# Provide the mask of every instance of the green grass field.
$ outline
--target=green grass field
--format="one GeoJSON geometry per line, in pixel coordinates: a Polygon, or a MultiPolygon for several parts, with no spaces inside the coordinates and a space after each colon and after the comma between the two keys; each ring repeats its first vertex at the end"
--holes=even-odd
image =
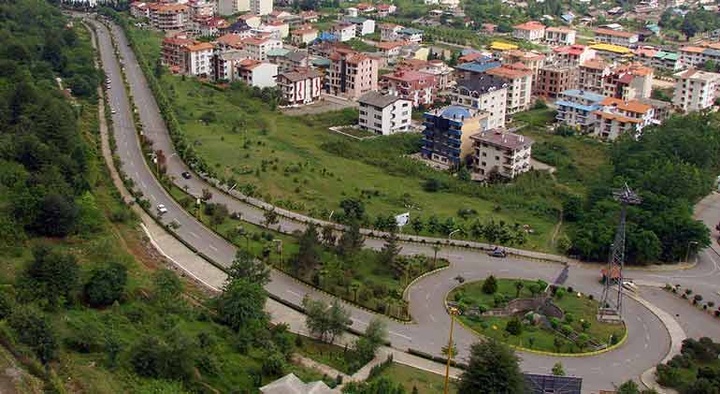
{"type": "MultiPolygon", "coordinates": [[[[402,384],[408,394],[413,393],[413,389],[417,387],[417,393],[422,394],[431,394],[442,393],[444,389],[444,376],[436,374],[415,368],[401,364],[393,363],[379,375],[387,377],[394,381],[402,384]]],[[[449,393],[457,393],[457,389],[454,382],[450,381],[449,393]]]]}
{"type": "MultiPolygon", "coordinates": [[[[494,338],[512,345],[524,348],[553,352],[568,353],[580,353],[592,350],[588,348],[581,348],[565,340],[560,348],[556,347],[555,338],[559,336],[553,331],[540,326],[524,324],[522,332],[518,335],[511,335],[504,329],[512,317],[506,317],[482,316],[478,317],[462,315],[458,317],[463,323],[483,336],[494,338]]],[[[584,295],[579,296],[575,293],[566,292],[562,297],[554,297],[553,302],[564,311],[566,316],[572,316],[566,320],[559,322],[560,326],[568,325],[577,333],[582,333],[599,343],[609,343],[611,335],[618,339],[624,337],[625,327],[616,325],[597,322],[596,318],[598,303],[584,295]],[[590,327],[583,328],[582,321],[590,322],[590,327]]],[[[448,296],[448,300],[458,300],[460,294],[463,303],[469,306],[485,305],[488,309],[498,307],[494,303],[496,295],[505,296],[507,301],[516,298],[517,290],[515,286],[517,279],[498,279],[498,291],[494,294],[487,294],[482,291],[483,281],[467,283],[453,290],[448,296]]],[[[538,282],[522,280],[524,286],[520,293],[520,298],[533,296],[528,288],[538,282]]]]}

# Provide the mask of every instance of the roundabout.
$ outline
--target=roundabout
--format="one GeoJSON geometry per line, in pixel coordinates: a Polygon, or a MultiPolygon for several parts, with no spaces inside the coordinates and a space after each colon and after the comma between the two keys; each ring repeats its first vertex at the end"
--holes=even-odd
{"type": "Polygon", "coordinates": [[[481,281],[465,283],[451,291],[446,298],[446,304],[460,312],[456,318],[465,327],[484,337],[498,340],[520,350],[550,353],[557,355],[575,355],[594,354],[611,349],[625,338],[626,332],[624,324],[616,324],[597,321],[596,316],[599,305],[594,296],[575,291],[572,287],[557,287],[548,285],[545,281],[508,278],[496,278],[492,275],[481,281]]]}

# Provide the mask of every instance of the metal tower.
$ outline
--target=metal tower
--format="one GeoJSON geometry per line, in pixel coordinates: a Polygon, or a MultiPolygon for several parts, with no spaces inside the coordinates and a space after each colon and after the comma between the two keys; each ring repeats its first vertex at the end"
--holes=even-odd
{"type": "Polygon", "coordinates": [[[625,245],[625,226],[626,222],[627,206],[640,204],[641,200],[639,196],[634,192],[625,184],[623,188],[613,192],[613,197],[621,203],[621,210],[620,221],[615,236],[614,242],[611,246],[610,256],[606,270],[604,274],[605,279],[603,292],[598,314],[598,319],[602,320],[615,319],[619,320],[622,312],[623,282],[623,276],[625,245]],[[612,287],[617,284],[617,291],[612,287]]]}

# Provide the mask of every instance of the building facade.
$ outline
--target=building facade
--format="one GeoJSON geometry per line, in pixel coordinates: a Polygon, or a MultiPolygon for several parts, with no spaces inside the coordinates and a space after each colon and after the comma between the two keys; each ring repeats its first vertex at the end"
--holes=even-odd
{"type": "Polygon", "coordinates": [[[513,34],[512,32],[514,38],[528,41],[533,42],[539,42],[543,40],[545,36],[545,31],[546,27],[541,23],[537,21],[529,21],[524,23],[517,25],[513,27],[513,34]]]}
{"type": "Polygon", "coordinates": [[[634,47],[639,42],[639,35],[636,33],[613,30],[611,29],[600,28],[594,30],[594,38],[596,42],[622,46],[627,47],[634,47]]]}
{"type": "Polygon", "coordinates": [[[558,109],[556,120],[566,126],[574,128],[583,132],[591,132],[594,128],[595,119],[594,112],[601,109],[603,100],[607,98],[596,93],[575,89],[571,89],[562,92],[558,95],[558,99],[555,103],[558,109]]]}
{"type": "Polygon", "coordinates": [[[601,109],[594,111],[596,122],[592,131],[592,135],[601,139],[611,141],[626,133],[638,138],[644,128],[654,123],[654,109],[651,105],[644,104],[636,100],[628,101],[615,98],[606,98],[601,103],[601,109]]]}
{"type": "Polygon", "coordinates": [[[327,87],[329,93],[356,99],[366,92],[378,90],[378,63],[376,59],[349,49],[337,48],[329,57],[331,62],[327,76],[327,87]]]}
{"type": "Polygon", "coordinates": [[[449,167],[457,167],[463,164],[468,164],[472,162],[472,155],[473,149],[470,135],[475,134],[479,131],[487,129],[487,113],[470,108],[459,106],[451,106],[425,113],[423,124],[424,128],[421,152],[422,157],[449,167]]]}
{"type": "Polygon", "coordinates": [[[278,71],[277,65],[271,63],[259,61],[251,59],[246,59],[239,62],[237,66],[237,73],[238,79],[250,86],[262,88],[276,86],[276,78],[278,71]]]}
{"type": "Polygon", "coordinates": [[[277,85],[281,89],[284,105],[294,106],[301,105],[310,104],[320,99],[322,92],[322,74],[316,70],[306,69],[299,69],[292,71],[285,72],[278,74],[276,79],[277,85]]]}
{"type": "Polygon", "coordinates": [[[535,86],[535,94],[549,98],[555,98],[562,92],[571,89],[576,89],[578,82],[578,67],[562,64],[552,64],[543,66],[540,70],[538,76],[535,86]]]}
{"type": "Polygon", "coordinates": [[[273,11],[273,0],[249,0],[250,10],[251,13],[259,16],[271,14],[273,11]]]}
{"type": "Polygon", "coordinates": [[[500,78],[506,82],[507,86],[507,97],[506,114],[509,115],[519,112],[528,110],[531,105],[532,83],[532,71],[521,63],[506,65],[487,71],[487,74],[500,78]]]}
{"type": "Polygon", "coordinates": [[[545,35],[544,39],[548,44],[555,45],[565,45],[570,46],[575,44],[576,35],[576,31],[572,29],[564,27],[549,27],[545,29],[545,35]]]}
{"type": "Polygon", "coordinates": [[[409,130],[411,122],[412,103],[408,100],[392,95],[385,95],[372,91],[364,94],[358,99],[359,107],[359,126],[363,129],[370,130],[382,135],[388,135],[409,130]]]}
{"type": "Polygon", "coordinates": [[[487,128],[502,128],[505,124],[508,88],[508,84],[502,79],[492,75],[481,75],[481,76],[469,79],[459,80],[452,93],[451,100],[452,104],[473,108],[488,113],[487,128]]]}
{"type": "Polygon", "coordinates": [[[473,172],[483,179],[491,178],[495,174],[510,179],[514,178],[523,173],[528,172],[531,168],[530,160],[533,140],[521,135],[496,129],[490,129],[470,136],[473,145],[472,164],[473,172]]]}
{"type": "Polygon", "coordinates": [[[685,71],[680,72],[675,75],[676,82],[672,101],[675,108],[684,112],[689,112],[700,111],[712,107],[718,94],[718,88],[720,85],[720,74],[702,71],[692,68],[685,71]]]}
{"type": "Polygon", "coordinates": [[[387,93],[408,100],[412,102],[413,107],[417,107],[421,105],[430,105],[435,101],[436,85],[435,77],[427,73],[400,68],[392,73],[383,75],[380,80],[380,84],[387,93]]]}

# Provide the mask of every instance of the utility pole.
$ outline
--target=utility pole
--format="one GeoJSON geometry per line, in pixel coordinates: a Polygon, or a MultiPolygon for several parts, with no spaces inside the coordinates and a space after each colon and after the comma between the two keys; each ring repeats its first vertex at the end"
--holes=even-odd
{"type": "Polygon", "coordinates": [[[449,376],[450,364],[453,354],[453,335],[454,323],[455,315],[459,312],[457,308],[450,307],[448,311],[451,317],[451,321],[449,335],[447,358],[445,375],[444,388],[444,394],[449,394],[449,376]]]}

